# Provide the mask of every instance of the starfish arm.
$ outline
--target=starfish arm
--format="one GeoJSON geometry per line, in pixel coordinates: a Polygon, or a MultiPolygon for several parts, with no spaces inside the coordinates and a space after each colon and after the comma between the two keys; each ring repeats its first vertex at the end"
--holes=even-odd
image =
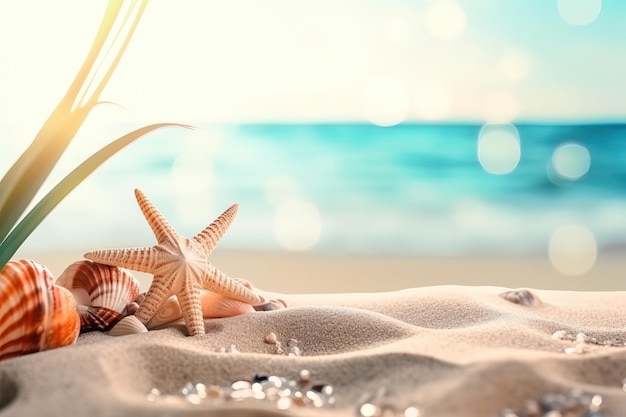
{"type": "Polygon", "coordinates": [[[188,287],[179,294],[177,296],[183,315],[186,328],[189,336],[201,335],[205,334],[205,328],[201,304],[200,293],[200,288],[188,288],[188,287]]]}
{"type": "Polygon", "coordinates": [[[176,240],[179,235],[173,227],[157,208],[154,204],[143,192],[138,189],[135,189],[135,195],[138,203],[143,214],[150,226],[157,240],[157,242],[162,243],[169,240],[176,240]]]}
{"type": "Polygon", "coordinates": [[[146,272],[151,273],[155,267],[157,259],[157,250],[152,246],[151,248],[138,248],[116,249],[107,249],[92,251],[84,254],[84,257],[91,260],[99,263],[121,267],[137,271],[146,272]]]}
{"type": "Polygon", "coordinates": [[[222,238],[233,222],[237,214],[239,208],[239,204],[234,204],[218,217],[214,222],[193,238],[193,240],[199,243],[203,248],[207,256],[210,254],[217,245],[220,239],[222,238]]]}
{"type": "Polygon", "coordinates": [[[208,269],[203,281],[203,288],[223,295],[228,297],[254,305],[259,303],[261,300],[260,296],[256,294],[240,282],[230,277],[209,263],[208,265],[208,269]]]}
{"type": "Polygon", "coordinates": [[[170,288],[165,277],[159,276],[155,276],[149,288],[135,315],[145,326],[154,316],[159,309],[171,295],[170,288]]]}

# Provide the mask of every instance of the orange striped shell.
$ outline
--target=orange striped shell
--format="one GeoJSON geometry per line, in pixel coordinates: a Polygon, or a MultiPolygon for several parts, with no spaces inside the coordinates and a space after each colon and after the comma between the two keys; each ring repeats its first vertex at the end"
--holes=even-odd
{"type": "Polygon", "coordinates": [[[81,321],[81,332],[96,330],[107,331],[127,314],[126,307],[137,298],[139,291],[139,283],[130,272],[124,269],[87,260],[81,260],[74,263],[65,269],[57,280],[56,284],[69,289],[76,300],[81,321]]]}
{"type": "Polygon", "coordinates": [[[0,360],[72,344],[77,340],[80,328],[80,321],[73,296],[67,289],[54,285],[52,273],[45,267],[29,260],[14,260],[8,262],[0,272],[0,360]]]}

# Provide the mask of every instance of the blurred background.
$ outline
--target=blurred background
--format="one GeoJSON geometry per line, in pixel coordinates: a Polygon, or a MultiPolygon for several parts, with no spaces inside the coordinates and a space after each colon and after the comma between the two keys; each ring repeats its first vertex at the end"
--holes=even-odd
{"type": "MultiPolygon", "coordinates": [[[[263,288],[289,292],[373,291],[439,284],[518,286],[561,289],[623,290],[626,243],[626,5],[622,0],[279,0],[194,1],[150,3],[120,64],[102,97],[116,104],[104,104],[88,119],[49,180],[48,189],[88,155],[133,128],[152,122],[176,122],[194,124],[195,130],[164,129],[137,141],[104,165],[54,210],[21,249],[20,256],[42,257],[53,264],[96,248],[153,245],[153,237],[134,200],[133,188],[142,188],[182,234],[192,237],[235,201],[241,204],[239,216],[211,260],[231,275],[247,277],[263,288]]],[[[2,174],[27,146],[73,78],[87,52],[107,2],[0,0],[0,131],[3,135],[0,168],[2,174]]]]}

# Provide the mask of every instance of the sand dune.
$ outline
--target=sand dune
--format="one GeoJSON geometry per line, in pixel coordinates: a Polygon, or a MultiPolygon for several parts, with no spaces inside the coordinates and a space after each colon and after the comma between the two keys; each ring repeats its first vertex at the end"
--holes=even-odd
{"type": "Polygon", "coordinates": [[[528,400],[539,400],[550,394],[566,394],[575,389],[587,395],[585,402],[603,400],[597,407],[602,416],[626,416],[626,395],[621,386],[626,374],[626,326],[625,293],[530,290],[541,301],[529,306],[514,303],[499,296],[507,287],[434,286],[390,292],[305,295],[266,293],[267,297],[282,297],[289,308],[206,321],[207,335],[187,338],[182,322],[140,335],[113,337],[101,332],[84,333],[75,345],[0,362],[0,416],[51,415],[137,416],[150,415],[228,416],[241,415],[283,415],[285,402],[255,399],[237,401],[220,398],[205,398],[190,404],[179,391],[188,382],[225,388],[237,381],[251,381],[257,375],[274,375],[297,381],[301,370],[308,370],[313,380],[332,386],[334,403],[318,408],[310,400],[289,403],[289,414],[353,416],[376,412],[399,416],[419,410],[420,416],[496,417],[505,408],[520,410],[528,400]],[[277,351],[277,346],[265,340],[272,332],[285,351],[290,338],[296,341],[299,355],[291,356],[277,351]],[[155,387],[161,392],[160,396],[149,395],[155,387]]]}

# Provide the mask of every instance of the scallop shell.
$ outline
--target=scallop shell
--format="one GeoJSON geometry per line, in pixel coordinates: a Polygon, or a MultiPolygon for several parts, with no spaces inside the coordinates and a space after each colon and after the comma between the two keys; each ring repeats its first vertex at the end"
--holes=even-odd
{"type": "Polygon", "coordinates": [[[139,293],[139,283],[129,271],[121,268],[102,264],[88,260],[82,260],[74,263],[65,269],[58,279],[56,283],[70,290],[79,306],[78,310],[81,318],[81,332],[94,330],[104,331],[109,329],[125,316],[127,315],[126,307],[136,299],[139,293]]]}
{"type": "MultiPolygon", "coordinates": [[[[205,318],[215,318],[228,317],[248,313],[255,311],[252,305],[215,293],[205,290],[201,290],[201,296],[200,294],[203,316],[205,318]]],[[[176,297],[172,296],[165,302],[148,323],[146,327],[152,329],[179,319],[183,317],[182,311],[176,297]]]]}
{"type": "Polygon", "coordinates": [[[0,272],[0,360],[72,344],[77,340],[80,329],[80,321],[75,301],[70,291],[62,287],[55,285],[52,273],[45,267],[29,260],[14,260],[8,262],[0,272]]]}
{"type": "Polygon", "coordinates": [[[144,324],[134,315],[130,315],[125,317],[115,324],[112,328],[109,334],[112,336],[122,336],[143,333],[147,332],[148,330],[144,324]]]}

